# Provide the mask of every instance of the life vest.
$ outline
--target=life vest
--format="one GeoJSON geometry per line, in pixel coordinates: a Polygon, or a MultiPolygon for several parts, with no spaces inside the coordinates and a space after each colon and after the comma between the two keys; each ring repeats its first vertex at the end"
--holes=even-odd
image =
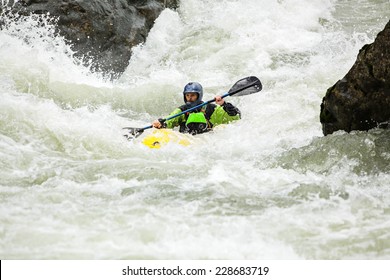
{"type": "Polygon", "coordinates": [[[189,133],[192,134],[198,134],[206,132],[206,131],[208,127],[208,123],[206,119],[205,115],[203,112],[200,112],[196,113],[191,113],[189,114],[186,122],[185,125],[188,130],[189,133]]]}
{"type": "MultiPolygon", "coordinates": [[[[212,129],[212,125],[209,120],[216,107],[216,105],[212,104],[208,104],[205,110],[202,109],[191,112],[186,113],[185,118],[186,121],[180,124],[180,129],[178,130],[182,133],[189,133],[194,135],[197,134],[203,133],[208,131],[212,129]]],[[[184,105],[179,108],[183,111],[187,109],[185,105],[184,105]]]]}

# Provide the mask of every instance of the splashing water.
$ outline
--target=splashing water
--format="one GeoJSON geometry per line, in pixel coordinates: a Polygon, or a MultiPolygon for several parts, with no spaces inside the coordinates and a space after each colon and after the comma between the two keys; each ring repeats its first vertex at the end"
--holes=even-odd
{"type": "Polygon", "coordinates": [[[0,53],[0,258],[7,259],[388,259],[390,255],[390,132],[381,130],[347,133],[339,132],[323,138],[319,121],[320,102],[327,89],[347,73],[363,45],[371,42],[388,21],[390,1],[360,0],[354,3],[344,0],[285,1],[182,0],[178,11],[164,10],[157,20],[145,43],[136,47],[128,68],[118,81],[108,81],[75,58],[70,46],[55,31],[56,21],[48,15],[12,16],[1,13],[0,53]],[[193,145],[188,148],[172,144],[158,150],[147,149],[140,141],[128,142],[123,138],[121,128],[125,126],[143,127],[158,117],[165,116],[182,102],[182,88],[189,81],[200,81],[205,88],[205,100],[226,92],[237,80],[250,75],[257,75],[263,83],[263,91],[249,96],[228,98],[244,113],[241,121],[218,128],[209,134],[199,135],[193,145]]]}

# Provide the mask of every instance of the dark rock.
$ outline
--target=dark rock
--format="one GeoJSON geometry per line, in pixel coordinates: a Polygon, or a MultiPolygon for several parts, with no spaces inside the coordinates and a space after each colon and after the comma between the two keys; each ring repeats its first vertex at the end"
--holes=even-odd
{"type": "Polygon", "coordinates": [[[76,52],[76,57],[83,58],[85,62],[92,61],[92,70],[104,72],[112,77],[114,77],[122,73],[127,66],[131,55],[131,49],[136,45],[144,42],[157,17],[166,7],[171,8],[177,8],[178,4],[178,0],[113,0],[109,1],[95,0],[21,0],[14,4],[10,2],[13,6],[12,11],[24,14],[36,13],[39,14],[45,14],[50,13],[51,16],[58,18],[57,26],[59,34],[63,36],[71,45],[72,50],[76,52]]]}
{"type": "Polygon", "coordinates": [[[356,62],[343,79],[339,81],[332,87],[328,89],[321,105],[320,122],[321,120],[324,135],[330,134],[338,130],[343,130],[347,132],[354,130],[368,130],[377,127],[388,127],[390,122],[390,20],[383,30],[377,36],[374,43],[366,45],[360,50],[356,62]]]}

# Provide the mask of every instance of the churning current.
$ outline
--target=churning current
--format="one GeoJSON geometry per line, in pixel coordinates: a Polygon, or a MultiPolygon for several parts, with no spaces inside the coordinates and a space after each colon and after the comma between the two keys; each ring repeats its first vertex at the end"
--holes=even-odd
{"type": "Polygon", "coordinates": [[[61,37],[55,35],[54,24],[47,15],[13,18],[2,13],[3,26],[0,36],[0,259],[390,259],[390,132],[376,129],[367,132],[337,133],[323,137],[319,120],[320,103],[327,89],[344,76],[354,63],[359,50],[364,44],[371,43],[389,20],[390,2],[386,0],[325,0],[266,0],[182,0],[178,11],[164,10],[157,20],[145,43],[134,48],[129,66],[118,80],[108,82],[101,73],[92,73],[75,59],[70,48],[61,37]],[[122,135],[124,126],[143,127],[158,117],[164,117],[183,102],[182,89],[188,81],[199,81],[205,89],[205,100],[226,92],[237,80],[250,75],[258,76],[263,84],[263,91],[247,96],[225,98],[241,110],[243,119],[195,137],[190,147],[172,144],[159,149],[148,149],[139,138],[130,143],[122,135]]]}

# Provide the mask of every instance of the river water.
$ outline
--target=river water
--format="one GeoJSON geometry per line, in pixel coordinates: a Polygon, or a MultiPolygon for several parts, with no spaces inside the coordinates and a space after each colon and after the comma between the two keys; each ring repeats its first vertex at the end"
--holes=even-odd
{"type": "Polygon", "coordinates": [[[111,81],[81,65],[63,39],[54,33],[54,22],[46,16],[17,18],[1,15],[4,24],[0,36],[0,259],[390,259],[390,131],[375,129],[368,132],[337,133],[323,137],[319,120],[320,104],[326,90],[345,75],[352,66],[361,47],[372,42],[390,18],[390,0],[245,0],[182,0],[178,11],[165,10],[156,21],[144,45],[136,47],[128,68],[118,80],[111,81]],[[264,90],[253,95],[226,98],[241,109],[242,120],[197,137],[189,148],[174,144],[159,149],[149,149],[138,140],[129,143],[122,135],[124,126],[144,127],[158,117],[165,116],[182,103],[182,89],[188,81],[199,81],[205,88],[205,100],[226,92],[237,80],[250,75],[260,77],[264,90]]]}

